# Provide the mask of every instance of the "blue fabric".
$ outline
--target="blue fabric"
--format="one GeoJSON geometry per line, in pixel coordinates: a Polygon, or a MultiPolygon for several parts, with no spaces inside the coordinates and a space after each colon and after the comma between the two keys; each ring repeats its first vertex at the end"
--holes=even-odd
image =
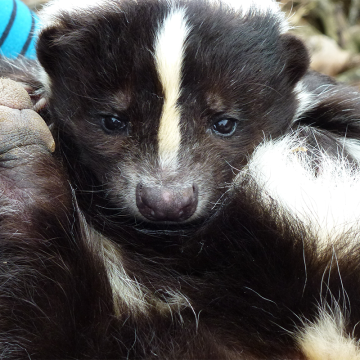
{"type": "Polygon", "coordinates": [[[36,52],[35,47],[36,45],[35,32],[38,27],[39,21],[36,15],[23,3],[19,0],[0,0],[0,54],[10,58],[15,58],[20,54],[30,58],[36,58],[36,52]]]}

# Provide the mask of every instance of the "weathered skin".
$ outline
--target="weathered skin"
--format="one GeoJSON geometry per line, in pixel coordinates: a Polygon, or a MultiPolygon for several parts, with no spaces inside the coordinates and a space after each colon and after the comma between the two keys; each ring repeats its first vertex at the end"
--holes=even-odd
{"type": "Polygon", "coordinates": [[[28,94],[21,84],[15,82],[9,79],[0,78],[0,142],[2,151],[12,148],[30,145],[42,145],[52,152],[55,150],[55,142],[47,126],[41,117],[34,111],[32,102],[28,94]]]}

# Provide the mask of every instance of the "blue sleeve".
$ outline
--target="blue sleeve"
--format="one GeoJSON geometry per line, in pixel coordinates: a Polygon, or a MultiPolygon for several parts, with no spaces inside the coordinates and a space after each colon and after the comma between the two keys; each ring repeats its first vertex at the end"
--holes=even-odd
{"type": "Polygon", "coordinates": [[[19,55],[23,55],[29,58],[36,58],[36,35],[35,35],[39,22],[37,16],[23,3],[19,0],[0,0],[0,55],[1,55],[11,58],[15,58],[19,55]]]}

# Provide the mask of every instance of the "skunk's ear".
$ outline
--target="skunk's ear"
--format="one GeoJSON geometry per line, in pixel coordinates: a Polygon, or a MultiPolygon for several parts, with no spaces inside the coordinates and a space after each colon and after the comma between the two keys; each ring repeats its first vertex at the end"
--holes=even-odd
{"type": "Polygon", "coordinates": [[[58,72],[62,73],[62,68],[67,66],[66,59],[69,55],[70,48],[66,49],[66,45],[70,45],[68,41],[66,41],[67,35],[67,30],[59,26],[54,26],[45,29],[41,32],[37,44],[37,53],[39,61],[47,73],[51,78],[55,77],[58,72]]]}
{"type": "Polygon", "coordinates": [[[70,24],[59,23],[55,25],[44,29],[39,36],[37,48],[38,59],[43,69],[41,76],[42,83],[47,89],[49,94],[60,88],[66,82],[67,89],[73,89],[79,86],[85,86],[86,81],[89,77],[89,70],[94,64],[97,52],[97,41],[91,42],[92,38],[84,35],[83,29],[75,28],[70,24]]]}
{"type": "Polygon", "coordinates": [[[301,40],[294,36],[290,34],[285,34],[281,36],[283,52],[285,54],[286,58],[285,72],[288,76],[289,81],[292,85],[298,82],[303,75],[305,74],[309,67],[310,62],[310,58],[307,50],[304,44],[301,40]]]}

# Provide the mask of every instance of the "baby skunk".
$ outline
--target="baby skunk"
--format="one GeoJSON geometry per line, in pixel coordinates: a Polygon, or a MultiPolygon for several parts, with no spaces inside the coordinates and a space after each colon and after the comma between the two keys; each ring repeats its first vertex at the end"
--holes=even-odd
{"type": "Polygon", "coordinates": [[[1,60],[0,74],[24,83],[50,127],[57,146],[53,155],[38,143],[20,146],[16,133],[0,131],[0,328],[0,353],[2,359],[152,359],[337,360],[360,359],[360,295],[360,250],[359,246],[360,192],[360,93],[309,70],[309,58],[303,43],[287,32],[290,26],[274,1],[160,0],[101,0],[83,1],[52,1],[41,13],[42,25],[37,46],[39,63],[1,60]]]}

